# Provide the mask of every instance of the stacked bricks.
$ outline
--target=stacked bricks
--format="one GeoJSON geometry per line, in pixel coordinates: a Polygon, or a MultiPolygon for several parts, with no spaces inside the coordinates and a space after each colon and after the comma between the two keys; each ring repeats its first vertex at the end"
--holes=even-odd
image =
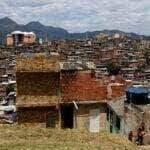
{"type": "Polygon", "coordinates": [[[112,92],[112,93],[111,97],[114,98],[120,97],[124,95],[125,95],[125,86],[121,84],[119,85],[113,85],[111,86],[112,92]]]}
{"type": "Polygon", "coordinates": [[[66,102],[70,101],[71,103],[73,100],[78,101],[102,101],[106,99],[107,97],[107,86],[101,85],[99,81],[96,81],[95,77],[92,77],[90,71],[83,71],[73,72],[69,74],[65,73],[68,71],[61,73],[61,91],[62,101],[66,102]]]}
{"type": "Polygon", "coordinates": [[[54,73],[56,72],[50,73],[39,73],[35,72],[29,73],[28,72],[22,73],[18,73],[17,71],[16,75],[17,79],[17,94],[20,95],[37,95],[35,96],[42,95],[50,95],[48,96],[58,95],[59,79],[59,73],[54,73]]]}

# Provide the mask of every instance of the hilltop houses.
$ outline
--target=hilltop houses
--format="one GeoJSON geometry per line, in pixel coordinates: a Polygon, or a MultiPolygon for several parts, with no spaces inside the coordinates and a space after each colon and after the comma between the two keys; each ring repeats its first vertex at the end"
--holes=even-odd
{"type": "Polygon", "coordinates": [[[16,46],[20,45],[33,44],[36,42],[36,37],[35,33],[31,32],[23,32],[19,31],[15,31],[7,35],[6,40],[7,47],[8,46],[16,46]]]}

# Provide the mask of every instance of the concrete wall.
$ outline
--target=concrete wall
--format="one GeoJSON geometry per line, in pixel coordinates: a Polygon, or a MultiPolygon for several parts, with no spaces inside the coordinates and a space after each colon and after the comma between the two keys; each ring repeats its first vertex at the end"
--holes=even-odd
{"type": "Polygon", "coordinates": [[[132,105],[126,104],[125,109],[125,134],[129,134],[130,131],[133,131],[134,136],[137,137],[137,130],[139,127],[142,121],[143,122],[145,123],[145,132],[146,134],[144,136],[144,144],[150,144],[150,106],[148,105],[132,105]]]}
{"type": "Polygon", "coordinates": [[[90,110],[95,109],[99,109],[100,111],[100,120],[99,124],[100,128],[100,132],[101,131],[108,129],[106,127],[107,120],[106,122],[106,104],[102,104],[96,103],[98,104],[82,104],[78,105],[79,109],[74,111],[74,127],[78,129],[85,129],[89,130],[90,120],[90,110]]]}
{"type": "Polygon", "coordinates": [[[150,133],[150,107],[147,105],[148,106],[144,105],[146,106],[142,105],[144,106],[140,105],[136,105],[130,104],[132,105],[126,104],[125,107],[125,133],[127,134],[132,130],[136,135],[137,130],[139,127],[142,121],[143,122],[145,123],[145,131],[148,133],[150,133]]]}

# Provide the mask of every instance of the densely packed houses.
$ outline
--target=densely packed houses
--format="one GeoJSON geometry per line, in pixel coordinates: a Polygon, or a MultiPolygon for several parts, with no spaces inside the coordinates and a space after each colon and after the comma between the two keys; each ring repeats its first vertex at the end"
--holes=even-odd
{"type": "MultiPolygon", "coordinates": [[[[106,130],[110,132],[123,133],[128,133],[131,128],[128,123],[129,123],[130,117],[123,116],[130,114],[130,107],[126,103],[126,89],[134,84],[149,87],[150,73],[149,63],[150,63],[149,50],[150,48],[149,41],[120,35],[108,36],[110,35],[100,35],[93,39],[81,39],[73,41],[68,41],[64,40],[47,42],[42,44],[33,44],[25,43],[15,46],[0,46],[0,95],[1,105],[7,107],[7,110],[0,106],[0,111],[3,115],[0,118],[10,118],[3,111],[9,112],[14,109],[17,114],[18,123],[33,123],[38,122],[46,124],[46,126],[62,128],[85,128],[95,132],[102,130],[106,130]],[[120,71],[115,74],[111,74],[108,67],[109,64],[114,64],[109,67],[118,66],[120,71]],[[117,108],[124,108],[120,110],[117,108]],[[125,107],[126,112],[123,111],[125,107]]],[[[135,110],[135,105],[131,107],[135,110]]]]}

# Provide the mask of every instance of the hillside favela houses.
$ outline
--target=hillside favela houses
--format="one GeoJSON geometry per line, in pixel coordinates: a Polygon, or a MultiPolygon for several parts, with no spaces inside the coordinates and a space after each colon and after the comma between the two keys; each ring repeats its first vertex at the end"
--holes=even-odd
{"type": "Polygon", "coordinates": [[[15,31],[9,34],[7,34],[6,41],[7,46],[14,46],[28,44],[34,44],[36,41],[36,37],[35,33],[31,32],[23,32],[19,31],[15,31]]]}
{"type": "Polygon", "coordinates": [[[137,135],[137,130],[143,123],[146,134],[145,133],[144,143],[150,143],[150,111],[150,84],[149,52],[150,48],[148,39],[144,40],[141,38],[133,38],[129,36],[116,34],[111,35],[104,33],[97,34],[97,37],[87,38],[72,40],[58,40],[46,42],[39,44],[35,42],[37,36],[31,32],[25,32],[15,31],[8,35],[7,36],[7,45],[11,46],[0,47],[2,52],[0,54],[0,122],[11,123],[17,121],[18,124],[43,124],[47,127],[62,129],[66,128],[87,130],[91,132],[96,132],[105,131],[113,133],[119,133],[128,135],[130,131],[133,131],[134,135],[137,135]],[[117,73],[112,70],[116,67],[120,67],[117,73]]]}

